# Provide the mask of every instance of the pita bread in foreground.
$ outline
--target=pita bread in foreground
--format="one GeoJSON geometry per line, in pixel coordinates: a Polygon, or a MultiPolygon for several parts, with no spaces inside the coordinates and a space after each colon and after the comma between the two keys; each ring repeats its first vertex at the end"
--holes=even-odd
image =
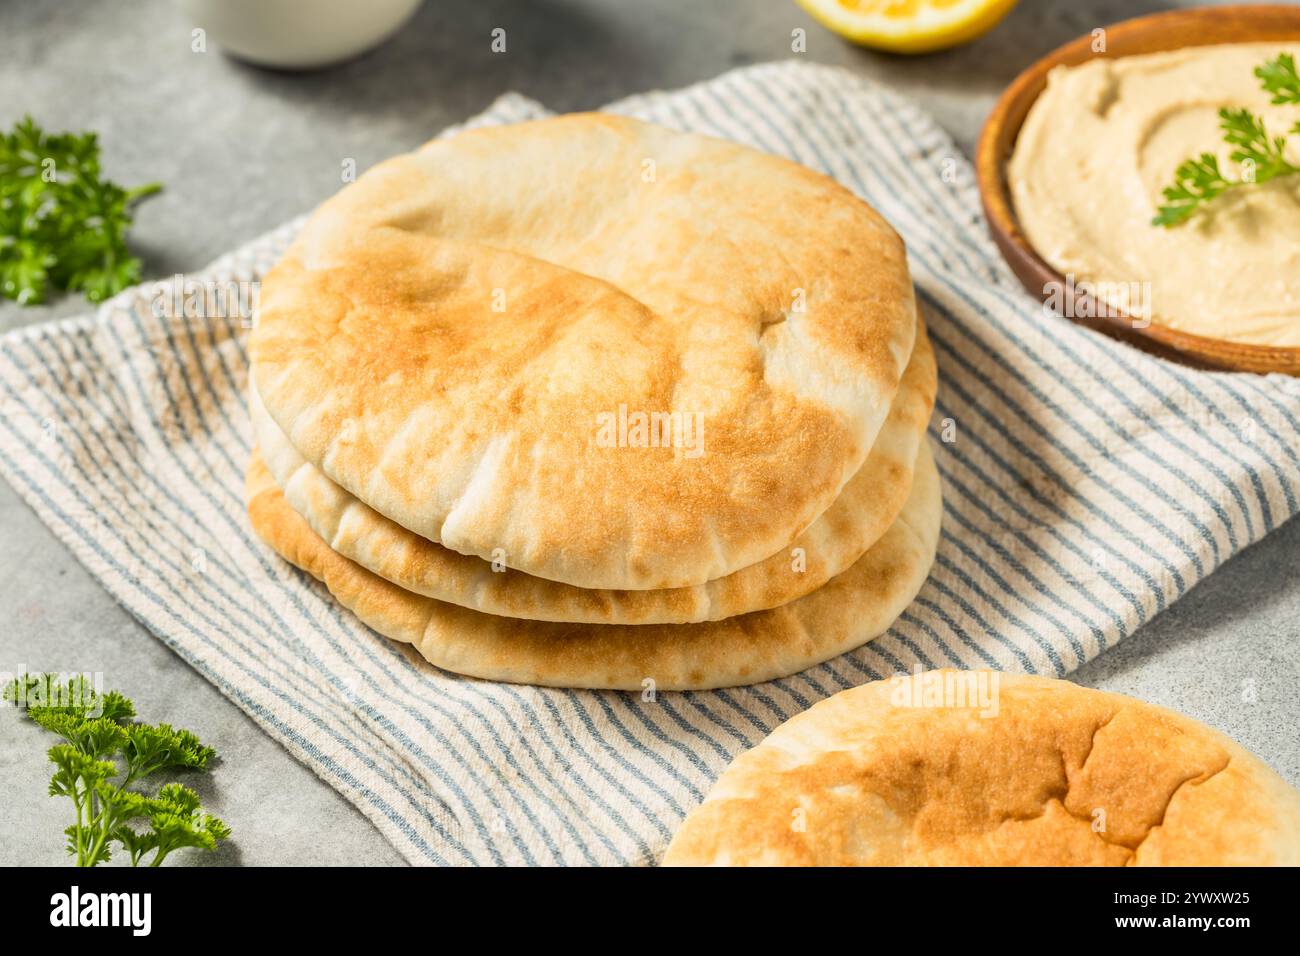
{"type": "Polygon", "coordinates": [[[863,464],[889,410],[915,340],[916,310],[902,240],[875,211],[835,181],[787,160],[730,143],[610,115],[581,114],[460,133],[381,164],[321,206],[263,285],[250,350],[257,389],[270,416],[307,461],[372,509],[427,540],[546,579],[592,589],[661,589],[695,586],[733,573],[784,550],[828,508],[863,464]]]}
{"type": "Polygon", "coordinates": [[[787,721],[756,747],[736,759],[676,833],[663,862],[669,865],[1147,865],[1151,866],[1300,865],[1300,795],[1263,762],[1220,733],[1179,714],[1124,696],[1087,689],[1065,681],[996,672],[936,671],[876,682],[839,693],[787,721]]]}
{"type": "Polygon", "coordinates": [[[928,444],[922,443],[912,490],[897,520],[853,566],[810,594],[783,606],[714,622],[668,625],[569,624],[512,619],[478,612],[408,592],[334,552],[289,505],[258,454],[250,461],[247,484],[249,516],[255,532],[285,559],[324,582],[336,599],[370,627],[393,640],[411,643],[420,654],[439,668],[486,679],[559,687],[641,689],[651,680],[658,690],[702,689],[756,683],[789,675],[857,647],[884,632],[912,600],[928,575],[937,545],[941,510],[939,477],[928,444]]]}
{"type": "Polygon", "coordinates": [[[923,327],[892,407],[867,460],[829,509],[788,547],[764,561],[702,585],[668,590],[601,590],[580,588],[499,568],[476,556],[462,555],[412,533],[361,503],[302,457],[261,407],[255,389],[249,391],[255,438],[263,458],[290,506],[339,554],[409,591],[483,612],[525,619],[610,624],[685,623],[716,620],[784,604],[810,593],[854,563],[880,538],[902,509],[912,483],[914,467],[933,406],[937,374],[932,350],[923,327]]]}

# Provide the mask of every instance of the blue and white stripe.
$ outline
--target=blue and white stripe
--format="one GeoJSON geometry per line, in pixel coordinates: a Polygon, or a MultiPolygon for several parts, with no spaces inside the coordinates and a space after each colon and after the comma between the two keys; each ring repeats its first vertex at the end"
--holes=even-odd
{"type": "MultiPolygon", "coordinates": [[[[887,635],[854,653],[793,677],[748,689],[658,695],[561,691],[485,683],[435,671],[412,653],[364,629],[317,585],[269,554],[250,534],[242,505],[242,469],[251,445],[243,393],[248,373],[243,331],[234,320],[163,320],[153,315],[143,292],[123,293],[93,316],[16,331],[0,340],[0,472],[116,598],[283,744],[357,805],[411,861],[425,863],[593,864],[654,862],[679,822],[730,760],[786,718],[838,690],[915,666],[993,667],[1062,676],[1132,632],[1232,555],[1295,514],[1300,486],[1300,382],[1286,378],[1201,373],[1158,361],[1042,312],[1006,270],[984,230],[971,168],[931,119],[886,90],[838,70],[788,63],[746,68],[684,91],[634,97],[611,110],[743,142],[828,172],[876,206],[903,235],[941,369],[933,438],[945,487],[945,523],[934,572],[914,604],[887,635]],[[942,420],[952,419],[956,441],[943,442],[942,420]]],[[[271,265],[298,228],[296,221],[219,261],[202,275],[218,281],[257,278],[271,265]]],[[[504,123],[546,114],[539,105],[508,95],[473,123],[504,123]]]]}

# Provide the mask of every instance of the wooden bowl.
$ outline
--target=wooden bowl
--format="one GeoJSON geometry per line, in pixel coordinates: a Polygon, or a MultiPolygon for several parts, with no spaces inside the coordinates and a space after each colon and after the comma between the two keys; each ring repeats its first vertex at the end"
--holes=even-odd
{"type": "MultiPolygon", "coordinates": [[[[990,232],[1009,266],[1030,292],[1046,301],[1050,288],[1067,289],[1065,278],[1037,254],[1019,227],[1007,188],[1005,169],[1026,114],[1045,87],[1048,72],[1058,65],[1077,65],[1098,56],[1116,57],[1223,43],[1300,40],[1300,6],[1250,5],[1174,11],[1128,20],[1105,28],[1106,53],[1093,53],[1091,35],[1084,36],[1053,51],[1020,74],[1003,93],[983,126],[976,152],[976,175],[990,232]]],[[[1084,292],[1071,289],[1075,300],[1071,315],[1092,316],[1098,312],[1108,314],[1075,320],[1149,351],[1193,366],[1265,373],[1278,372],[1300,376],[1300,348],[1253,345],[1186,333],[1152,322],[1144,328],[1134,327],[1130,319],[1111,308],[1093,309],[1084,292]]]]}

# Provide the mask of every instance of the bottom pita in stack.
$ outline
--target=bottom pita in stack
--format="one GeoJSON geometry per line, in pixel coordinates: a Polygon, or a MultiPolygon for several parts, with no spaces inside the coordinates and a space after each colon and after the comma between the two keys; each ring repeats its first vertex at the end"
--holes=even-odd
{"type": "Polygon", "coordinates": [[[335,552],[289,504],[258,452],[250,462],[247,479],[248,512],[255,532],[286,560],[322,581],[339,601],[379,634],[410,644],[433,665],[461,674],[499,681],[574,688],[644,689],[649,681],[660,690],[694,690],[748,684],[784,677],[851,650],[882,634],[911,602],[928,575],[937,546],[942,505],[939,476],[927,443],[921,442],[910,492],[897,519],[858,561],[811,593],[781,606],[719,620],[685,624],[580,624],[517,619],[476,611],[408,591],[335,552]]]}

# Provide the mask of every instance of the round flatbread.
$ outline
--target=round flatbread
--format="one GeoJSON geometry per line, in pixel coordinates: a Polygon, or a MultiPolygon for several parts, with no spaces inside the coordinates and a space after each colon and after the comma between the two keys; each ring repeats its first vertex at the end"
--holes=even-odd
{"type": "Polygon", "coordinates": [[[487,613],[538,620],[609,624],[685,623],[715,620],[782,605],[812,592],[855,562],[881,536],[901,511],[913,481],[914,467],[933,406],[936,386],[935,360],[928,339],[922,329],[889,414],[866,461],[832,505],[790,547],[761,562],[700,586],[663,590],[605,590],[580,588],[496,566],[478,557],[460,554],[413,533],[365,505],[304,459],[264,411],[254,388],[249,395],[255,434],[263,458],[289,504],[333,550],[409,591],[487,613]]]}
{"type": "Polygon", "coordinates": [[[912,491],[896,522],[853,566],[812,593],[787,605],[715,622],[657,625],[569,624],[512,619],[478,612],[408,592],[334,552],[287,503],[259,455],[255,453],[249,465],[247,494],[250,519],[255,532],[285,559],[324,582],[335,597],[370,627],[389,638],[413,644],[420,654],[440,668],[480,678],[538,685],[585,688],[688,690],[748,684],[786,676],[852,649],[882,634],[914,598],[927,576],[934,557],[942,509],[939,479],[928,445],[922,444],[912,491]]]}
{"type": "Polygon", "coordinates": [[[788,161],[729,143],[612,116],[584,114],[464,133],[381,164],[321,207],[262,286],[251,350],[256,385],[268,412],[304,458],[366,504],[427,540],[534,575],[586,588],[663,589],[698,585],[756,563],[784,549],[828,507],[864,462],[889,409],[915,340],[916,312],[903,244],[879,215],[835,181],[788,161]]]}
{"type": "Polygon", "coordinates": [[[1227,737],[1185,716],[1124,696],[1086,689],[1066,681],[985,671],[934,671],[879,681],[839,693],[787,721],[756,747],[736,759],[678,830],[663,861],[670,865],[1149,865],[1204,866],[1300,864],[1300,794],[1257,758],[1227,737]]]}

